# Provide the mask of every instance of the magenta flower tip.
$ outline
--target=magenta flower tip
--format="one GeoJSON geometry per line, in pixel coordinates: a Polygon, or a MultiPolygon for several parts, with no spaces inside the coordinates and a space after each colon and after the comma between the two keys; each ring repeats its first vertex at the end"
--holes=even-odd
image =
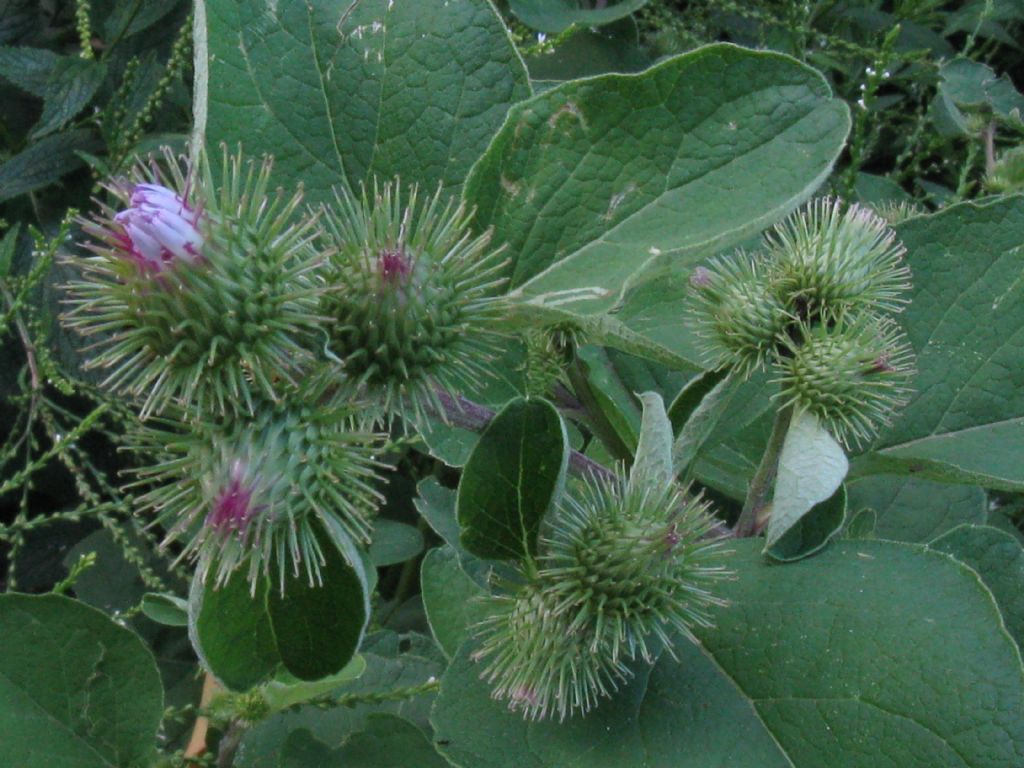
{"type": "Polygon", "coordinates": [[[199,260],[204,239],[200,229],[202,214],[191,206],[171,189],[158,184],[140,183],[132,188],[129,198],[129,207],[117,213],[113,218],[123,229],[125,249],[142,269],[158,272],[170,266],[177,260],[192,264],[199,260]]]}
{"type": "Polygon", "coordinates": [[[386,284],[392,284],[404,282],[413,268],[403,248],[381,250],[378,256],[378,271],[382,281],[386,284]]]}
{"type": "Polygon", "coordinates": [[[220,491],[206,520],[207,525],[223,535],[235,532],[244,533],[257,510],[253,500],[252,488],[243,483],[241,468],[237,466],[233,469],[231,478],[227,485],[220,491]]]}

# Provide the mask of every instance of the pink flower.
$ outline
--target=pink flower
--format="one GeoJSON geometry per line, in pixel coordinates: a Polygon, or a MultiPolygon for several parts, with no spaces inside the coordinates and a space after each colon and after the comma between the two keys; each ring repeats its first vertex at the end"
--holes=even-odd
{"type": "Polygon", "coordinates": [[[412,266],[403,248],[399,247],[398,249],[384,249],[379,252],[377,264],[379,274],[383,283],[389,285],[402,284],[411,272],[412,266]]]}
{"type": "Polygon", "coordinates": [[[229,482],[222,488],[214,501],[212,509],[206,519],[206,524],[223,535],[235,532],[243,535],[252,517],[259,511],[253,500],[253,489],[243,482],[244,469],[241,462],[235,462],[232,468],[229,482]]]}
{"type": "Polygon", "coordinates": [[[124,247],[142,268],[157,271],[165,269],[178,260],[191,264],[200,260],[204,238],[199,228],[202,213],[194,209],[172,190],[157,184],[142,183],[134,186],[130,198],[130,207],[116,214],[113,220],[124,229],[124,236],[120,238],[124,247]]]}

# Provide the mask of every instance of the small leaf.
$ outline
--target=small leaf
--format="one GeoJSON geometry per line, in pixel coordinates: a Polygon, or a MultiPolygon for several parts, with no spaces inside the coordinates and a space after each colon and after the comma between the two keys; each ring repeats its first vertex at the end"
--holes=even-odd
{"type": "Polygon", "coordinates": [[[463,641],[470,637],[473,625],[487,617],[486,609],[478,599],[487,593],[461,567],[458,555],[452,547],[446,546],[432,549],[423,560],[421,571],[422,594],[424,606],[431,629],[438,644],[447,657],[452,658],[463,641]]]}
{"type": "Polygon", "coordinates": [[[630,473],[630,483],[632,487],[651,487],[652,491],[660,491],[669,486],[674,478],[672,462],[673,432],[661,395],[654,392],[646,392],[638,395],[643,407],[642,423],[637,451],[630,473]]]}
{"type": "MultiPolygon", "coordinates": [[[[814,506],[829,499],[839,487],[848,470],[848,462],[842,448],[821,424],[814,415],[804,411],[796,411],[793,417],[782,446],[769,521],[766,533],[766,551],[801,520],[814,506]]],[[[843,494],[843,508],[845,511],[845,494],[843,494]]]]}
{"type": "Polygon", "coordinates": [[[92,768],[132,768],[150,764],[155,757],[156,732],[163,714],[163,691],[154,656],[137,636],[92,607],[59,595],[32,596],[9,593],[0,596],[0,636],[4,640],[0,659],[0,765],[21,768],[54,768],[71,765],[92,768]]]}
{"type": "Polygon", "coordinates": [[[673,427],[678,435],[672,447],[673,473],[679,477],[688,470],[702,447],[717,425],[737,389],[737,382],[725,368],[706,372],[692,379],[677,396],[670,407],[669,414],[673,427]]]}
{"type": "Polygon", "coordinates": [[[7,231],[0,242],[0,280],[7,277],[17,248],[17,241],[20,233],[21,227],[20,223],[17,223],[7,231]]]}
{"type": "Polygon", "coordinates": [[[493,419],[481,436],[463,471],[459,486],[456,507],[462,545],[470,552],[480,557],[496,559],[532,558],[537,552],[537,539],[541,522],[562,490],[569,456],[568,438],[564,423],[554,406],[542,399],[518,398],[509,402],[493,419]]]}
{"type": "Polygon", "coordinates": [[[90,129],[77,129],[49,136],[29,146],[0,165],[0,202],[34,191],[54,183],[67,174],[82,166],[83,162],[77,154],[77,150],[94,150],[99,143],[90,129]]]}
{"type": "Polygon", "coordinates": [[[431,638],[416,634],[399,635],[389,630],[368,635],[359,654],[365,661],[365,671],[356,679],[343,683],[337,690],[338,695],[353,695],[366,699],[365,703],[327,708],[304,706],[280,712],[255,725],[246,732],[233,765],[237,768],[280,768],[280,755],[290,733],[303,729],[309,730],[317,740],[332,748],[338,748],[353,734],[364,729],[372,713],[391,713],[411,722],[425,732],[429,731],[428,715],[435,694],[431,692],[400,700],[371,701],[371,696],[419,686],[440,675],[445,665],[444,657],[431,638]]]}
{"type": "Polygon", "coordinates": [[[375,567],[382,567],[404,562],[418,556],[423,549],[424,543],[422,533],[413,526],[384,518],[375,521],[373,533],[373,539],[369,549],[369,557],[375,567]]]}
{"type": "Polygon", "coordinates": [[[265,576],[258,578],[253,595],[246,572],[239,570],[221,587],[215,587],[212,578],[204,585],[197,577],[193,582],[189,603],[189,635],[203,665],[229,689],[244,690],[272,678],[281,667],[302,680],[317,680],[339,672],[351,659],[358,647],[369,618],[369,600],[366,578],[359,553],[340,531],[332,531],[335,546],[324,536],[320,542],[326,561],[321,567],[322,586],[311,586],[304,571],[297,575],[289,572],[285,580],[283,597],[276,582],[265,576]]]}
{"type": "Polygon", "coordinates": [[[340,672],[312,682],[299,679],[281,670],[274,678],[262,687],[262,694],[272,712],[277,712],[330,692],[360,677],[367,667],[364,657],[356,654],[340,672]]]}
{"type": "Polygon", "coordinates": [[[157,593],[148,593],[143,596],[142,605],[142,613],[158,624],[175,627],[188,625],[188,601],[173,595],[157,593]]]}
{"type": "Polygon", "coordinates": [[[63,60],[61,56],[43,48],[27,47],[0,46],[0,75],[25,91],[42,99],[46,92],[47,83],[53,70],[63,60]]]}
{"type": "Polygon", "coordinates": [[[847,496],[845,486],[841,484],[828,500],[816,504],[771,545],[765,548],[765,554],[775,560],[782,562],[792,562],[817,553],[834,537],[843,529],[846,522],[847,496]]]}
{"type": "Polygon", "coordinates": [[[417,485],[417,497],[414,502],[415,507],[422,517],[426,519],[432,530],[448,544],[456,548],[461,546],[459,540],[460,531],[455,512],[456,498],[456,492],[442,486],[434,476],[423,480],[417,485]]]}
{"type": "Polygon", "coordinates": [[[60,129],[88,105],[104,80],[106,73],[106,66],[103,62],[72,57],[65,57],[60,60],[50,73],[44,95],[45,102],[42,115],[32,134],[33,139],[38,139],[60,129]]]}

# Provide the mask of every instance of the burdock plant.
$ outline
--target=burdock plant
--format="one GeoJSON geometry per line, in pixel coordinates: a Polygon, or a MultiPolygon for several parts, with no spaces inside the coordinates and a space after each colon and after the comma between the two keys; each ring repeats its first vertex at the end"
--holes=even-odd
{"type": "Polygon", "coordinates": [[[357,405],[332,397],[325,379],[316,378],[280,402],[258,401],[254,417],[236,416],[228,420],[197,424],[186,430],[170,422],[158,426],[144,425],[137,434],[136,447],[159,457],[158,462],[137,471],[141,485],[150,487],[138,501],[167,532],[164,544],[182,543],[181,557],[196,561],[199,579],[213,575],[217,584],[224,583],[237,568],[244,568],[251,582],[264,575],[275,575],[283,589],[286,573],[306,574],[311,584],[318,582],[323,561],[319,530],[368,543],[372,517],[381,499],[376,483],[384,437],[367,428],[357,405]]]}
{"type": "Polygon", "coordinates": [[[489,598],[494,614],[478,628],[483,640],[474,658],[486,662],[483,675],[493,686],[493,695],[532,720],[587,712],[632,676],[631,663],[639,661],[651,663],[662,649],[670,654],[679,637],[693,640],[692,626],[710,626],[708,608],[725,603],[711,592],[714,582],[729,574],[719,562],[723,552],[718,542],[707,539],[713,520],[704,503],[670,483],[662,487],[629,483],[623,478],[589,479],[579,496],[566,495],[552,521],[553,533],[544,540],[538,569],[514,592],[489,598]]]}
{"type": "Polygon", "coordinates": [[[324,258],[310,246],[316,223],[310,217],[296,218],[301,196],[270,191],[271,161],[256,163],[223,153],[218,182],[204,154],[197,168],[165,150],[162,163],[139,164],[129,176],[107,184],[113,203],[100,203],[96,215],[82,223],[92,256],[70,260],[82,276],[70,284],[66,324],[96,338],[98,352],[88,365],[107,372],[103,383],[113,391],[138,397],[143,418],[173,404],[203,413],[254,412],[257,398],[277,399],[280,392],[301,378],[321,323],[317,307],[322,287],[311,273],[324,258]]]}
{"type": "Polygon", "coordinates": [[[469,231],[469,213],[460,205],[444,201],[441,191],[423,200],[414,186],[404,194],[397,181],[356,194],[345,188],[338,190],[334,203],[324,209],[324,244],[328,255],[325,273],[328,289],[322,298],[321,313],[330,318],[329,351],[340,363],[355,392],[376,403],[383,418],[390,422],[396,415],[423,426],[428,412],[444,413],[436,392],[451,392],[491,375],[487,365],[500,340],[495,327],[503,314],[504,300],[497,295],[504,264],[499,250],[491,248],[489,234],[475,235],[469,231]]]}

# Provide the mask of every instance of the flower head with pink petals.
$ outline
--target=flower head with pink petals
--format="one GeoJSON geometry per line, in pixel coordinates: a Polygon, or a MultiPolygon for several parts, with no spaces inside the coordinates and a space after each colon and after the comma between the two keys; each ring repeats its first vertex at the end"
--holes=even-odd
{"type": "Polygon", "coordinates": [[[124,230],[123,243],[126,251],[143,270],[160,271],[177,261],[192,264],[200,260],[204,239],[202,232],[203,214],[171,189],[156,183],[139,183],[132,187],[128,207],[114,215],[113,221],[124,230]]]}

